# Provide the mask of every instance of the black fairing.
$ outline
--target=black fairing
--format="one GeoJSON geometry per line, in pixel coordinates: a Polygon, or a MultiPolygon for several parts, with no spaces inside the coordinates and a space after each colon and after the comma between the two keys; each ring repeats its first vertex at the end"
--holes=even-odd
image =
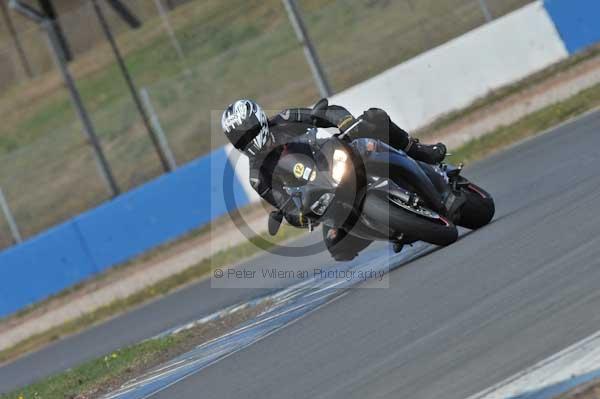
{"type": "Polygon", "coordinates": [[[333,227],[344,227],[350,229],[358,220],[367,185],[365,168],[361,158],[352,149],[349,145],[338,139],[329,139],[318,143],[296,143],[289,145],[285,155],[280,158],[275,171],[278,177],[288,189],[292,196],[297,195],[301,198],[301,210],[294,206],[291,200],[285,211],[295,215],[300,212],[316,221],[325,223],[333,227]],[[343,179],[338,186],[333,182],[331,176],[333,154],[336,149],[344,150],[348,156],[347,169],[343,179]],[[315,215],[310,208],[324,193],[334,193],[334,200],[323,215],[315,215]],[[295,176],[293,172],[296,163],[301,163],[304,168],[310,168],[316,171],[316,178],[311,181],[295,176]]]}
{"type": "Polygon", "coordinates": [[[396,150],[380,141],[369,139],[358,139],[349,144],[335,137],[319,141],[313,136],[305,142],[290,144],[278,163],[275,171],[290,198],[282,211],[306,218],[313,222],[319,222],[331,227],[340,227],[356,236],[366,239],[387,239],[401,235],[402,226],[396,224],[392,230],[385,220],[380,220],[381,212],[374,212],[378,215],[374,218],[363,212],[364,201],[372,189],[379,192],[382,197],[405,195],[408,199],[415,192],[433,212],[443,213],[442,195],[449,189],[445,180],[434,167],[417,162],[401,151],[396,150]],[[335,150],[343,150],[348,156],[345,172],[338,185],[333,179],[332,174],[335,150]],[[317,214],[314,207],[326,193],[335,195],[323,214],[317,214]],[[298,170],[309,168],[316,171],[316,175],[305,173],[293,173],[298,163],[303,164],[298,170]],[[389,181],[387,185],[380,184],[389,181]]]}
{"type": "Polygon", "coordinates": [[[393,148],[380,141],[377,144],[375,151],[365,151],[364,147],[360,141],[370,139],[359,139],[352,143],[355,148],[361,148],[361,155],[366,168],[366,172],[369,176],[388,177],[395,181],[406,189],[414,191],[423,197],[431,209],[440,213],[443,209],[442,195],[439,193],[447,190],[447,186],[439,175],[428,164],[425,171],[425,164],[420,163],[411,158],[404,152],[393,148]]]}

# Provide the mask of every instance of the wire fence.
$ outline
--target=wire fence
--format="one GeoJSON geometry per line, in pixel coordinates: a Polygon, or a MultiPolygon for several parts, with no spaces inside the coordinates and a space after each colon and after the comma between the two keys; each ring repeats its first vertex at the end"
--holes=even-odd
{"type": "MultiPolygon", "coordinates": [[[[312,103],[318,99],[319,92],[281,0],[131,0],[126,2],[144,23],[140,29],[132,30],[110,9],[103,7],[138,89],[145,89],[178,165],[189,161],[224,143],[223,136],[210,134],[218,130],[211,121],[211,111],[220,109],[237,97],[253,97],[268,109],[312,103]]],[[[18,16],[12,15],[35,78],[29,79],[21,66],[14,44],[7,33],[0,32],[0,86],[5,94],[0,96],[0,185],[23,237],[27,238],[110,198],[110,194],[98,173],[89,147],[52,60],[43,32],[18,16]]],[[[303,0],[298,3],[324,69],[334,91],[338,92],[485,23],[487,17],[497,18],[533,0],[316,0],[303,0]]],[[[69,64],[117,181],[124,192],[162,174],[161,165],[100,28],[90,1],[63,13],[59,19],[76,59],[69,64]]],[[[0,214],[0,249],[13,243],[6,220],[0,214]]]]}

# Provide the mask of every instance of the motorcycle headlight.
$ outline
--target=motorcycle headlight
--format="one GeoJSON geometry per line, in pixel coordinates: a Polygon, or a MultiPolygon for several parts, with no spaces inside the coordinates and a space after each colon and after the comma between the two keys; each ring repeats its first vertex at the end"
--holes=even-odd
{"type": "Polygon", "coordinates": [[[338,149],[334,151],[333,157],[332,178],[335,183],[339,184],[342,180],[344,175],[346,172],[346,164],[348,157],[345,151],[338,149]]]}

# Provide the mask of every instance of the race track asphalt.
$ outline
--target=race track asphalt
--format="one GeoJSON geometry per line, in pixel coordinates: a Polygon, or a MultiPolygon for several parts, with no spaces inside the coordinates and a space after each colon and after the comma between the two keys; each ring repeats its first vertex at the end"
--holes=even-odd
{"type": "MultiPolygon", "coordinates": [[[[531,365],[600,329],[600,227],[598,213],[600,198],[600,111],[586,116],[467,168],[465,174],[494,194],[498,211],[494,223],[479,231],[467,234],[452,246],[436,250],[391,273],[388,289],[352,289],[349,294],[290,326],[155,395],[162,398],[206,398],[315,397],[465,398],[531,365]]],[[[6,390],[172,327],[236,302],[270,291],[262,290],[211,289],[208,282],[204,281],[0,368],[0,391],[6,390]]],[[[324,254],[316,254],[311,259],[291,258],[286,262],[328,262],[324,254]]],[[[261,263],[269,262],[269,254],[261,263]]]]}

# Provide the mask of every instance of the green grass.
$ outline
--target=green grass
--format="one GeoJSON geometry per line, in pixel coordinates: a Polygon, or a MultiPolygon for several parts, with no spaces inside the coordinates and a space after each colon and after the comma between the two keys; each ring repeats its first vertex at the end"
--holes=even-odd
{"type": "MultiPolygon", "coordinates": [[[[319,98],[309,70],[280,0],[210,0],[206,1],[194,0],[178,8],[169,15],[183,47],[192,78],[183,74],[185,67],[177,57],[157,18],[151,19],[138,31],[124,30],[116,20],[112,24],[123,32],[117,38],[137,85],[148,87],[174,152],[180,162],[188,161],[223,143],[223,135],[211,132],[210,111],[222,108],[233,99],[242,96],[257,98],[268,109],[277,110],[285,106],[309,104],[319,98]]],[[[67,96],[55,74],[47,74],[26,85],[6,91],[0,98],[0,116],[3,122],[0,132],[0,186],[4,189],[24,236],[29,236],[106,200],[109,196],[95,169],[90,148],[86,145],[67,96]]],[[[484,21],[477,3],[469,0],[427,0],[395,2],[375,0],[306,0],[302,2],[307,23],[335,90],[341,90],[478,26],[484,21]]],[[[80,56],[71,66],[119,184],[126,190],[161,174],[160,166],[106,44],[100,40],[98,47],[80,56]]],[[[498,16],[526,4],[532,0],[506,0],[494,6],[493,13],[498,16]]],[[[8,235],[0,234],[0,247],[9,245],[8,235]]],[[[0,231],[6,231],[4,222],[0,220],[0,231]]]]}
{"type": "MultiPolygon", "coordinates": [[[[135,376],[135,370],[145,370],[156,363],[158,359],[166,359],[173,356],[170,350],[189,340],[189,334],[182,333],[170,337],[146,341],[120,350],[89,362],[75,368],[0,397],[5,398],[59,398],[70,397],[83,392],[92,392],[116,380],[120,382],[135,376]]],[[[455,151],[453,161],[470,161],[482,158],[576,116],[600,106],[600,84],[576,95],[569,99],[536,112],[509,126],[500,128],[488,135],[472,141],[455,151]]],[[[230,264],[257,252],[257,247],[251,243],[245,243],[230,251],[220,253],[214,258],[201,263],[186,271],[157,284],[149,289],[101,309],[91,315],[86,316],[60,327],[56,332],[48,332],[37,344],[43,343],[59,334],[68,334],[90,325],[112,315],[126,310],[159,295],[163,295],[204,275],[211,270],[211,266],[230,264]]],[[[290,237],[296,230],[284,229],[277,241],[290,237]]],[[[11,357],[15,354],[7,351],[0,353],[0,359],[11,357]]],[[[272,244],[267,244],[259,238],[261,248],[265,248],[272,244]]],[[[23,342],[17,351],[28,347],[28,342],[23,342]]],[[[39,337],[34,337],[31,342],[35,342],[39,337]]],[[[97,393],[90,396],[96,397],[97,393]]]]}
{"type": "Polygon", "coordinates": [[[12,393],[1,395],[0,398],[36,399],[71,398],[82,392],[89,392],[102,387],[103,384],[108,384],[111,379],[130,373],[134,369],[150,362],[173,345],[178,344],[178,337],[173,336],[165,338],[149,340],[123,349],[86,363],[70,371],[65,372],[19,390],[12,393]]]}

